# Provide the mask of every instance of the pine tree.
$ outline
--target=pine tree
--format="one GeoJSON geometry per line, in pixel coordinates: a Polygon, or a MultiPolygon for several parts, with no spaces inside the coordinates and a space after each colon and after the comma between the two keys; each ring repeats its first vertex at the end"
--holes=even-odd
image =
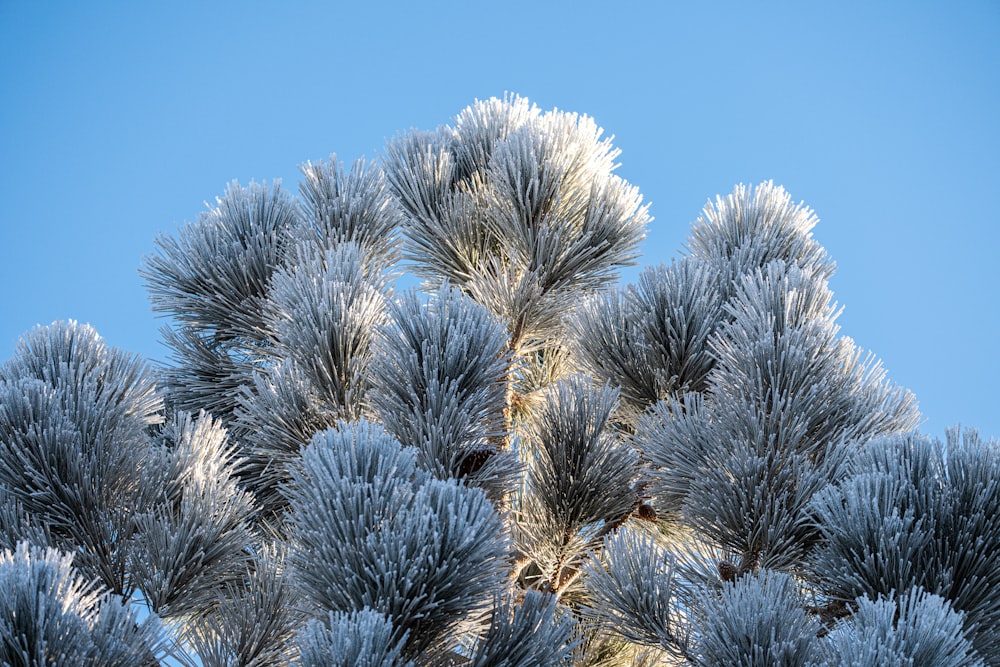
{"type": "Polygon", "coordinates": [[[297,197],[277,185],[231,185],[207,213],[156,243],[142,269],[155,310],[171,318],[163,333],[173,358],[158,368],[108,346],[87,326],[64,321],[28,333],[0,377],[0,664],[382,665],[948,665],[1000,665],[1000,443],[953,431],[944,444],[919,434],[915,397],[890,383],[878,361],[840,333],[829,281],[836,266],[812,236],[815,215],[773,183],[739,187],[705,207],[677,260],[645,269],[634,285],[617,285],[618,270],[633,263],[650,217],[637,189],[614,174],[618,152],[591,118],[556,110],[543,112],[521,97],[478,101],[437,131],[404,133],[390,142],[381,161],[306,163],[297,197]],[[395,279],[407,270],[424,281],[419,289],[399,290],[395,279]]]}

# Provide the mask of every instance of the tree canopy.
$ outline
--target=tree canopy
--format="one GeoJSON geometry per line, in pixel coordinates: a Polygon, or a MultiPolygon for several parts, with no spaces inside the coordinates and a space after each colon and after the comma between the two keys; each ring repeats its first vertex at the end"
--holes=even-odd
{"type": "Polygon", "coordinates": [[[644,269],[635,284],[618,284],[619,270],[635,263],[650,215],[638,189],[615,174],[617,151],[593,119],[509,97],[476,102],[435,131],[407,131],[389,142],[380,161],[306,163],[297,196],[277,184],[232,184],[198,220],[159,238],[141,270],[173,357],[156,366],[107,345],[91,327],[63,321],[29,332],[0,374],[0,665],[64,665],[461,665],[503,667],[542,665],[1000,665],[1000,445],[970,430],[949,432],[945,443],[921,435],[915,397],[889,381],[878,360],[841,333],[829,281],[836,265],[811,235],[817,216],[773,182],[739,186],[705,206],[677,259],[644,269]],[[422,280],[418,288],[398,287],[404,272],[422,280]]]}

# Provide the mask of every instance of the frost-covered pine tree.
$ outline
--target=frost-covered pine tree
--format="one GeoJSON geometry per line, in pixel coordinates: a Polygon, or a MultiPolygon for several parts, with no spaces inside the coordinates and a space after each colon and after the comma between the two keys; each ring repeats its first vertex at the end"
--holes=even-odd
{"type": "Polygon", "coordinates": [[[90,327],[66,321],[29,332],[0,372],[0,665],[469,665],[478,667],[566,665],[999,665],[1000,656],[1000,444],[969,431],[949,433],[946,444],[920,436],[914,398],[889,382],[876,359],[839,333],[829,281],[835,265],[811,236],[814,214],[772,183],[739,187],[705,207],[679,259],[644,270],[635,285],[617,285],[618,269],[633,263],[650,217],[637,190],[614,174],[617,151],[592,119],[508,98],[477,102],[434,132],[407,132],[390,142],[381,161],[306,163],[297,197],[277,185],[232,185],[201,218],[158,240],[142,268],[156,310],[170,318],[163,332],[173,358],[157,368],[107,346],[90,327]],[[407,271],[424,280],[419,289],[399,290],[395,279],[407,271]]]}

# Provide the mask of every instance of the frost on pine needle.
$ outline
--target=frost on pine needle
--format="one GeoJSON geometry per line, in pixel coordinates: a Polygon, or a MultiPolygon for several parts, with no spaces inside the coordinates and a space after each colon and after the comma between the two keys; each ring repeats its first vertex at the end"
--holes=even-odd
{"type": "Polygon", "coordinates": [[[196,413],[201,409],[210,409],[213,415],[228,422],[241,387],[247,385],[269,338],[264,319],[266,297],[272,274],[282,261],[284,250],[291,240],[289,231],[298,221],[294,199],[276,183],[271,187],[253,182],[246,188],[234,182],[197,221],[183,225],[174,236],[162,235],[156,239],[156,252],[146,257],[140,272],[146,282],[154,311],[174,318],[174,328],[164,327],[164,338],[172,351],[173,363],[164,369],[163,377],[174,409],[196,413]]]}
{"type": "Polygon", "coordinates": [[[0,484],[0,549],[14,551],[21,542],[36,546],[44,547],[56,543],[57,539],[52,533],[52,527],[43,520],[36,518],[29,514],[13,492],[7,490],[4,486],[0,484]]]}
{"type": "Polygon", "coordinates": [[[841,333],[829,281],[836,265],[811,235],[817,216],[775,184],[742,185],[705,206],[679,259],[642,270],[635,285],[616,286],[619,269],[635,263],[650,215],[638,189],[614,174],[618,151],[593,119],[508,96],[475,102],[438,130],[401,133],[378,161],[306,163],[296,195],[275,186],[233,184],[197,221],[159,238],[141,270],[157,313],[165,315],[170,362],[152,371],[76,323],[58,323],[29,333],[0,370],[0,549],[42,563],[65,581],[94,581],[68,603],[22,568],[1,590],[21,605],[9,648],[56,628],[68,664],[156,664],[160,631],[130,616],[142,604],[162,618],[184,665],[415,664],[521,667],[544,665],[999,664],[1000,467],[995,442],[953,432],[944,447],[914,433],[920,418],[913,395],[889,382],[880,362],[841,333]],[[406,270],[425,281],[421,289],[397,295],[392,281],[406,270]]]}
{"type": "Polygon", "coordinates": [[[245,487],[252,491],[263,520],[270,522],[281,515],[287,507],[287,501],[280,488],[289,480],[288,469],[300,461],[300,451],[311,439],[314,434],[336,423],[335,415],[323,409],[303,371],[292,364],[280,363],[266,372],[253,375],[253,389],[245,389],[240,396],[232,430],[238,434],[243,459],[240,472],[245,487]]]}
{"type": "Polygon", "coordinates": [[[373,387],[370,400],[385,429],[400,441],[418,448],[420,465],[442,479],[463,478],[498,500],[512,490],[520,465],[512,453],[501,448],[505,433],[506,385],[511,364],[503,324],[481,306],[455,288],[445,285],[424,301],[414,292],[402,294],[390,307],[392,323],[384,328],[376,342],[371,374],[373,387]]]}
{"type": "Polygon", "coordinates": [[[295,470],[289,491],[293,544],[291,559],[304,597],[316,610],[347,612],[371,608],[389,618],[400,640],[406,635],[404,653],[408,656],[437,651],[459,623],[479,616],[488,609],[494,591],[503,579],[506,542],[502,536],[500,519],[482,491],[432,477],[416,468],[417,450],[403,447],[377,425],[363,421],[320,432],[303,452],[301,468],[295,470]]]}
{"type": "Polygon", "coordinates": [[[368,368],[372,358],[371,344],[378,328],[386,322],[385,305],[386,278],[367,258],[355,242],[344,242],[324,251],[304,242],[294,246],[292,263],[275,273],[271,281],[266,320],[274,340],[270,355],[300,370],[321,410],[328,412],[335,419],[355,420],[364,413],[366,394],[369,387],[368,368]]]}
{"type": "Polygon", "coordinates": [[[881,597],[874,601],[866,597],[858,598],[854,604],[856,608],[850,619],[841,623],[829,637],[830,665],[850,665],[854,667],[881,667],[885,665],[919,665],[929,667],[983,667],[986,663],[975,654],[971,643],[965,636],[962,614],[955,611],[945,599],[916,587],[893,598],[881,597]]]}
{"type": "Polygon", "coordinates": [[[652,535],[641,530],[624,529],[607,538],[599,560],[592,560],[584,566],[584,583],[589,595],[588,601],[580,610],[581,615],[607,632],[612,632],[637,645],[659,648],[677,657],[683,657],[689,648],[691,627],[685,612],[685,603],[675,564],[675,557],[652,535]]]}
{"type": "Polygon", "coordinates": [[[487,630],[470,651],[472,655],[470,667],[505,667],[517,665],[536,665],[567,666],[573,664],[580,638],[575,635],[575,623],[571,614],[560,610],[555,596],[531,590],[525,592],[521,603],[516,603],[509,597],[496,602],[487,630]]]}
{"type": "Polygon", "coordinates": [[[163,370],[173,407],[194,413],[207,408],[228,427],[248,391],[254,390],[254,376],[283,361],[297,363],[316,385],[317,399],[332,403],[349,418],[358,408],[364,390],[344,386],[363,377],[351,364],[364,365],[364,350],[357,362],[351,359],[359,335],[364,341],[367,325],[380,316],[382,292],[388,287],[385,273],[395,260],[400,213],[378,165],[358,161],[348,173],[336,160],[303,166],[304,179],[298,201],[276,185],[270,188],[253,183],[245,188],[234,183],[198,221],[181,227],[176,237],[160,236],[156,253],[146,258],[142,270],[156,311],[173,317],[174,327],[164,329],[164,336],[173,353],[173,363],[163,370]],[[355,265],[365,262],[364,275],[338,273],[338,267],[355,265]],[[339,256],[348,246],[355,247],[355,260],[339,256]],[[299,358],[287,359],[291,350],[299,358]]]}
{"type": "Polygon", "coordinates": [[[706,591],[701,600],[703,619],[699,626],[697,665],[730,665],[742,667],[770,667],[774,665],[793,667],[817,665],[819,622],[806,612],[803,597],[794,578],[784,573],[763,570],[755,574],[741,577],[734,582],[724,584],[720,592],[706,591]]]}
{"type": "Polygon", "coordinates": [[[263,338],[263,303],[273,271],[280,265],[283,249],[290,239],[288,231],[297,221],[294,199],[276,183],[268,189],[266,184],[252,183],[245,188],[234,182],[216,202],[216,206],[203,213],[197,222],[181,226],[176,237],[163,235],[156,240],[157,252],[146,258],[142,273],[147,282],[155,311],[172,315],[200,332],[211,332],[221,340],[244,339],[258,341],[263,338]]]}
{"type": "Polygon", "coordinates": [[[310,242],[322,250],[346,243],[356,244],[367,258],[380,270],[392,267],[398,258],[399,246],[398,230],[402,213],[396,200],[392,197],[383,171],[377,163],[356,160],[348,173],[334,155],[329,161],[309,162],[302,166],[303,180],[299,185],[300,226],[295,232],[296,237],[310,242]]]}
{"type": "Polygon", "coordinates": [[[132,569],[138,587],[152,610],[164,618],[201,616],[218,602],[218,589],[242,579],[246,564],[246,551],[253,541],[250,523],[254,513],[254,504],[249,494],[237,486],[235,449],[218,421],[203,412],[196,420],[186,413],[179,413],[164,429],[160,445],[164,463],[160,477],[147,480],[161,489],[159,502],[137,518],[137,530],[134,539],[136,554],[132,569]]]}
{"type": "Polygon", "coordinates": [[[963,613],[964,627],[978,654],[987,662],[1000,660],[1000,649],[995,640],[1000,628],[1000,572],[994,558],[1000,551],[1000,446],[996,440],[983,440],[973,431],[967,431],[963,437],[955,429],[948,433],[947,449],[938,441],[913,433],[874,440],[858,453],[852,465],[853,473],[815,498],[813,509],[823,541],[811,564],[829,594],[848,603],[861,595],[874,600],[917,587],[944,598],[956,612],[963,613]]]}
{"type": "Polygon", "coordinates": [[[765,268],[744,276],[725,307],[731,317],[707,341],[715,362],[706,379],[706,392],[689,394],[655,404],[637,423],[635,442],[650,462],[650,487],[665,512],[708,534],[724,548],[742,554],[740,567],[749,570],[757,567],[786,568],[800,561],[817,538],[807,507],[812,495],[840,476],[842,460],[867,439],[883,434],[905,431],[916,425],[917,415],[912,395],[889,384],[877,362],[862,356],[850,340],[840,337],[834,321],[837,313],[824,282],[796,267],[777,259],[765,268]]]}
{"type": "Polygon", "coordinates": [[[297,664],[304,667],[412,667],[416,662],[403,659],[402,652],[405,636],[398,638],[390,620],[382,614],[369,608],[351,611],[329,612],[324,621],[314,620],[309,622],[299,634],[297,640],[300,656],[297,664]]]}
{"type": "Polygon", "coordinates": [[[294,637],[302,622],[303,614],[299,608],[297,592],[286,573],[287,545],[266,543],[255,549],[253,557],[245,559],[241,578],[228,581],[216,593],[216,602],[208,612],[192,620],[182,628],[182,637],[196,655],[202,667],[228,667],[232,665],[252,665],[256,667],[280,667],[288,664],[296,655],[294,637]]]}
{"type": "Polygon", "coordinates": [[[621,524],[639,503],[633,483],[639,471],[636,454],[624,444],[609,422],[617,400],[618,391],[608,386],[594,387],[583,378],[575,377],[560,381],[549,390],[536,418],[527,428],[522,446],[529,462],[524,486],[514,501],[515,518],[514,534],[519,550],[525,557],[520,575],[530,587],[559,594],[576,581],[581,563],[601,543],[603,536],[621,524]]]}
{"type": "Polygon", "coordinates": [[[26,516],[28,522],[42,528],[53,546],[78,554],[74,565],[88,577],[98,577],[108,589],[127,596],[131,589],[128,561],[131,536],[135,529],[134,512],[149,503],[149,489],[138,483],[136,473],[148,467],[152,450],[147,429],[161,421],[161,402],[150,371],[138,358],[106,345],[93,328],[70,321],[37,328],[20,341],[14,357],[0,367],[0,486],[26,516]]]}
{"type": "Polygon", "coordinates": [[[813,211],[802,203],[793,204],[791,197],[782,187],[768,181],[755,186],[740,184],[727,197],[717,196],[714,206],[710,201],[691,228],[686,244],[689,255],[717,266],[725,279],[721,286],[735,285],[740,276],[763,268],[776,259],[798,267],[820,280],[828,280],[835,271],[835,265],[821,245],[813,239],[811,231],[818,221],[813,211]]]}
{"type": "Polygon", "coordinates": [[[164,643],[157,618],[150,616],[140,623],[133,612],[115,595],[85,581],[73,567],[73,555],[22,543],[14,550],[0,551],[0,640],[0,665],[55,665],[70,667],[129,667],[137,665],[155,665],[163,652],[164,643]]]}
{"type": "Polygon", "coordinates": [[[581,367],[598,378],[620,388],[624,415],[630,421],[659,400],[665,400],[686,391],[705,391],[708,373],[715,363],[707,342],[724,317],[718,277],[709,265],[689,258],[683,258],[675,262],[646,269],[640,275],[638,284],[592,296],[568,315],[567,326],[572,348],[581,367]]]}
{"type": "Polygon", "coordinates": [[[527,353],[561,331],[561,319],[579,296],[611,284],[620,267],[633,263],[649,217],[638,190],[612,174],[618,152],[590,117],[555,110],[543,113],[517,96],[478,102],[459,114],[453,126],[430,132],[404,134],[389,145],[385,162],[388,179],[405,212],[404,254],[417,274],[435,284],[447,281],[461,288],[507,323],[511,350],[527,353]]]}

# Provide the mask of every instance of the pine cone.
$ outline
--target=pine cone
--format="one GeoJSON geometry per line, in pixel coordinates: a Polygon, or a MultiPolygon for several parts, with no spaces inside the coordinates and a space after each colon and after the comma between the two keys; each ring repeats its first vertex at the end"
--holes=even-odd
{"type": "Polygon", "coordinates": [[[458,467],[457,476],[461,478],[469,477],[479,471],[497,452],[491,449],[481,449],[469,452],[464,456],[458,467]]]}
{"type": "Polygon", "coordinates": [[[735,582],[741,573],[739,568],[729,560],[724,559],[719,562],[718,567],[719,575],[722,581],[727,582],[735,582]]]}
{"type": "Polygon", "coordinates": [[[636,510],[636,515],[641,519],[652,522],[657,522],[657,515],[655,509],[650,505],[646,503],[641,503],[636,510]]]}

